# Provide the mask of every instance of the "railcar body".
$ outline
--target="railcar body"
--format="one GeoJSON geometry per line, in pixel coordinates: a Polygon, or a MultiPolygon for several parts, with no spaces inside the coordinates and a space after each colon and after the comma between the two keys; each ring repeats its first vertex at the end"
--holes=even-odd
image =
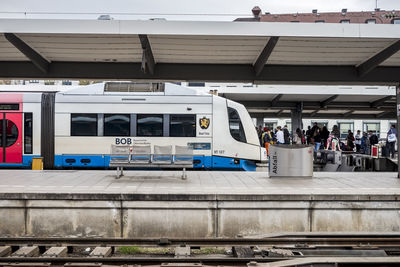
{"type": "Polygon", "coordinates": [[[33,157],[43,156],[45,168],[83,167],[88,168],[109,168],[111,145],[152,145],[174,145],[189,146],[194,148],[193,168],[255,170],[255,163],[266,160],[265,148],[260,147],[254,125],[244,105],[214,95],[200,94],[190,89],[184,89],[175,85],[167,85],[164,92],[144,93],[111,93],[102,91],[105,85],[101,84],[85,90],[82,88],[62,93],[47,92],[31,93],[0,92],[0,167],[30,167],[33,157]]]}

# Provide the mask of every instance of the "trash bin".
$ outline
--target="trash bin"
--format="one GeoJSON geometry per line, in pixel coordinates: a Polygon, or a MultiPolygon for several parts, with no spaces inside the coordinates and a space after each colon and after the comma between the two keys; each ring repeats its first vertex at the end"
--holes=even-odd
{"type": "Polygon", "coordinates": [[[270,145],[269,168],[269,173],[270,177],[313,177],[313,147],[306,145],[270,145]]]}
{"type": "Polygon", "coordinates": [[[32,170],[43,170],[43,157],[36,157],[32,159],[32,170]]]}

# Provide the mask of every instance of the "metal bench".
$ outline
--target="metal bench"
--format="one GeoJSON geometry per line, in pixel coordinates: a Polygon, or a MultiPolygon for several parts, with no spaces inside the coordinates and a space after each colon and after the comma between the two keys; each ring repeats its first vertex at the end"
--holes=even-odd
{"type": "Polygon", "coordinates": [[[173,155],[172,146],[154,146],[154,153],[152,154],[150,145],[121,146],[111,145],[110,165],[108,166],[117,168],[117,173],[116,177],[117,179],[124,175],[123,172],[123,168],[137,167],[148,168],[182,168],[182,179],[187,179],[186,168],[193,167],[193,149],[186,146],[175,146],[175,153],[173,155]]]}

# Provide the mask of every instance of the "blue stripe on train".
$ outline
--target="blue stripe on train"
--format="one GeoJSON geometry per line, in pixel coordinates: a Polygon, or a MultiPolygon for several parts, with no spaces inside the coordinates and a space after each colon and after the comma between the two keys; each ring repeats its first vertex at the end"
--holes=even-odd
{"type": "Polygon", "coordinates": [[[17,168],[26,167],[31,167],[32,165],[32,158],[37,157],[41,157],[37,155],[23,155],[22,159],[22,163],[0,163],[0,168],[3,167],[19,167],[17,168]]]}
{"type": "MultiPolygon", "coordinates": [[[[232,169],[250,171],[256,171],[256,166],[254,162],[249,160],[237,159],[223,157],[213,156],[194,156],[194,168],[217,169],[232,169]]],[[[110,156],[106,155],[55,155],[55,167],[59,168],[66,167],[77,167],[108,168],[110,160],[110,156]]]]}

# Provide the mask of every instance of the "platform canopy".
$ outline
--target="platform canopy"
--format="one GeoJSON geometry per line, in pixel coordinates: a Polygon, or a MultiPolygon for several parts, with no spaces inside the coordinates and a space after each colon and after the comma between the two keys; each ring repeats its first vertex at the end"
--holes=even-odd
{"type": "MultiPolygon", "coordinates": [[[[392,86],[329,86],[311,85],[303,86],[280,85],[260,85],[246,88],[240,87],[222,87],[218,88],[218,94],[228,99],[244,104],[250,113],[252,117],[277,118],[290,118],[292,109],[302,109],[302,118],[308,118],[315,119],[319,118],[328,119],[363,119],[380,120],[385,119],[396,120],[396,88],[392,86]]],[[[214,86],[209,89],[215,89],[214,86]]]]}
{"type": "Polygon", "coordinates": [[[153,80],[274,83],[316,84],[397,84],[400,80],[400,25],[287,23],[241,22],[206,22],[153,20],[155,21],[79,20],[0,19],[0,78],[51,79],[153,80]]]}

